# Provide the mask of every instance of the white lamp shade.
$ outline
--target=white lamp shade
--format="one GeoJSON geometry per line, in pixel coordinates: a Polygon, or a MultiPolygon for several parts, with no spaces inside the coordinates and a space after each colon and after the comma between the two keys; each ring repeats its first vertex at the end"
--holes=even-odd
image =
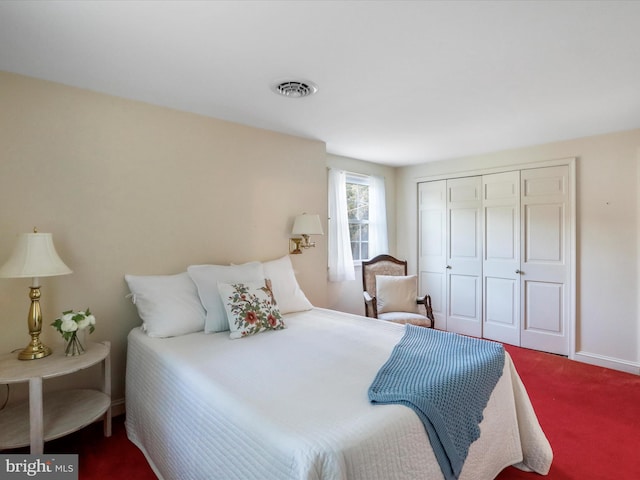
{"type": "Polygon", "coordinates": [[[292,234],[297,235],[323,235],[323,231],[319,216],[320,215],[311,215],[304,214],[296,216],[292,230],[292,234]]]}
{"type": "Polygon", "coordinates": [[[29,233],[20,235],[18,242],[11,256],[8,260],[0,269],[0,277],[7,278],[38,277],[43,277],[70,274],[72,272],[59,257],[55,249],[51,233],[29,233]]]}

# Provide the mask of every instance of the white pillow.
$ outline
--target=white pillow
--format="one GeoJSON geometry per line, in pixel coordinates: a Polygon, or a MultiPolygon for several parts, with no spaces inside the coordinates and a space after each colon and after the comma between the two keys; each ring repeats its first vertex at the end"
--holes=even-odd
{"type": "Polygon", "coordinates": [[[376,291],[377,313],[394,312],[404,312],[417,313],[417,275],[403,276],[394,276],[376,275],[376,291]]]}
{"type": "Polygon", "coordinates": [[[267,330],[277,330],[284,329],[285,325],[272,293],[265,281],[261,282],[248,282],[228,284],[219,282],[218,287],[222,302],[225,308],[230,332],[230,338],[236,339],[255,334],[267,330]]]}
{"type": "Polygon", "coordinates": [[[270,280],[274,297],[282,314],[310,310],[313,306],[300,288],[295,276],[289,256],[285,256],[279,259],[266,262],[263,263],[265,277],[270,280]]]}
{"type": "Polygon", "coordinates": [[[132,295],[132,299],[143,322],[143,329],[150,337],[169,337],[182,335],[203,330],[205,321],[205,311],[200,301],[196,287],[187,272],[174,275],[139,276],[124,275],[132,295]]]}
{"type": "Polygon", "coordinates": [[[260,262],[251,262],[241,265],[201,265],[189,266],[187,270],[193,281],[196,285],[199,297],[206,311],[205,332],[209,333],[230,330],[224,307],[222,303],[218,289],[218,283],[249,282],[263,282],[265,277],[263,267],[260,262]]]}

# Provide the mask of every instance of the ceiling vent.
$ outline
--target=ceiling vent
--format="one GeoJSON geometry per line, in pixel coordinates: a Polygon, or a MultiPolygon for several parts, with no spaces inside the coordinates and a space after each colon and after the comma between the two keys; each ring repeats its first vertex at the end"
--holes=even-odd
{"type": "Polygon", "coordinates": [[[309,96],[317,92],[318,89],[316,85],[311,82],[303,81],[284,81],[274,86],[274,91],[284,96],[294,98],[299,98],[309,96]]]}

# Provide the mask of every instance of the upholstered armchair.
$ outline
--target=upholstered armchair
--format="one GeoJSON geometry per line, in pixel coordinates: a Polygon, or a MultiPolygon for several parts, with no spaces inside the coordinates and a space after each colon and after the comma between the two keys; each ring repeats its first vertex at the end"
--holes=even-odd
{"type": "Polygon", "coordinates": [[[431,307],[431,299],[429,295],[418,297],[417,292],[417,275],[407,275],[407,262],[388,255],[380,255],[370,260],[362,262],[362,275],[366,316],[403,324],[407,323],[415,325],[433,328],[435,323],[431,307]]]}

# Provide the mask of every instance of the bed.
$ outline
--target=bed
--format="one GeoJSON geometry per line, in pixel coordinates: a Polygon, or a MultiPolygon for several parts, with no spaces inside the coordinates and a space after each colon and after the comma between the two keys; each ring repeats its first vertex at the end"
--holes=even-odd
{"type": "MultiPolygon", "coordinates": [[[[443,475],[432,450],[423,424],[412,410],[402,405],[373,405],[366,396],[370,384],[403,335],[405,326],[319,308],[282,314],[286,328],[261,333],[236,340],[230,339],[229,332],[207,333],[201,331],[165,338],[152,337],[142,326],[132,330],[128,337],[126,388],[126,427],[129,438],[141,449],[157,476],[162,479],[369,480],[442,479],[443,475]]],[[[471,445],[460,479],[491,479],[509,465],[546,475],[552,460],[551,448],[541,429],[525,389],[507,353],[502,374],[489,399],[480,428],[482,436],[471,445]]]]}
{"type": "MultiPolygon", "coordinates": [[[[129,332],[126,377],[126,427],[129,438],[140,448],[160,479],[283,480],[404,480],[452,478],[446,468],[441,468],[442,452],[437,443],[431,446],[424,418],[402,404],[381,405],[370,402],[369,392],[413,328],[419,335],[454,335],[313,307],[299,287],[288,255],[276,260],[235,265],[193,265],[180,274],[148,276],[124,275],[143,325],[129,332]]],[[[457,462],[454,477],[477,480],[492,479],[507,465],[547,474],[553,454],[511,360],[500,348],[501,361],[494,369],[494,381],[481,404],[479,436],[469,447],[464,463],[457,462]]],[[[439,358],[440,343],[414,352],[421,361],[425,349],[431,357],[428,370],[439,358]]],[[[469,404],[454,396],[461,408],[446,426],[458,424],[469,404]]],[[[425,370],[410,369],[414,378],[426,379],[425,370]]],[[[472,385],[470,402],[482,391],[472,385]]]]}

